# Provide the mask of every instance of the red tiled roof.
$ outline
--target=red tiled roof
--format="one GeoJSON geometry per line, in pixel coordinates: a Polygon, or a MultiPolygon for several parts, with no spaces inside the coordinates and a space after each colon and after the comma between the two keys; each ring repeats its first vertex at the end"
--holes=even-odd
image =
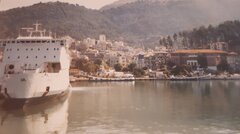
{"type": "Polygon", "coordinates": [[[227,52],[225,51],[216,50],[206,49],[195,49],[191,50],[178,50],[172,53],[177,54],[227,54],[227,52]]]}

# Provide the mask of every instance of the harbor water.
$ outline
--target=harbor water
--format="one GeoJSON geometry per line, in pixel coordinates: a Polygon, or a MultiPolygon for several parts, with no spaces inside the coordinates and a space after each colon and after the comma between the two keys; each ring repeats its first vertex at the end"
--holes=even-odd
{"type": "Polygon", "coordinates": [[[72,92],[67,101],[50,104],[51,102],[37,106],[29,107],[22,110],[15,110],[7,111],[3,109],[0,110],[0,134],[235,134],[240,133],[240,81],[228,81],[220,80],[218,81],[147,81],[125,82],[81,82],[72,84],[72,92]]]}

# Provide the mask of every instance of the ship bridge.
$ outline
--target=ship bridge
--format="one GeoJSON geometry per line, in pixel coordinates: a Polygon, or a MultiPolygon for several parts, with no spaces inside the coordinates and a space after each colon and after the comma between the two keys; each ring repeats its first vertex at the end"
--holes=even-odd
{"type": "Polygon", "coordinates": [[[46,30],[40,30],[39,28],[40,24],[36,23],[38,24],[35,24],[35,29],[31,28],[22,28],[22,30],[27,30],[25,31],[29,34],[27,35],[19,34],[19,36],[17,39],[1,40],[0,41],[0,46],[4,47],[3,51],[2,56],[0,55],[3,64],[5,64],[5,74],[20,73],[24,71],[29,70],[35,71],[38,69],[45,68],[45,72],[57,72],[54,68],[50,68],[50,66],[57,68],[58,68],[59,71],[61,68],[68,68],[68,63],[63,62],[68,59],[67,58],[67,53],[65,52],[66,40],[60,39],[56,39],[51,36],[51,33],[48,34],[50,35],[46,35],[46,30]]]}

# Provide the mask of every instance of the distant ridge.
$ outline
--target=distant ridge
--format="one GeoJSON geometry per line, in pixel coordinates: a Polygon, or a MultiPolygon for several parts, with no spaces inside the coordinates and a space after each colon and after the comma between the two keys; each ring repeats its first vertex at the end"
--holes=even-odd
{"type": "Polygon", "coordinates": [[[33,24],[34,22],[38,21],[44,25],[48,29],[60,36],[69,35],[77,39],[80,39],[88,37],[98,37],[99,34],[106,34],[112,38],[117,36],[116,28],[114,24],[104,15],[100,12],[96,10],[88,9],[82,6],[59,2],[49,2],[47,3],[40,3],[27,7],[17,8],[5,11],[0,11],[0,38],[12,38],[17,36],[18,30],[19,28],[28,26],[33,24]]]}
{"type": "MultiPolygon", "coordinates": [[[[59,2],[39,3],[31,6],[13,9],[0,12],[0,38],[12,38],[18,36],[18,28],[28,26],[37,21],[44,24],[45,27],[60,36],[69,35],[77,39],[82,39],[88,37],[97,38],[99,34],[106,34],[108,38],[115,40],[115,39],[142,44],[146,44],[154,42],[157,43],[160,37],[185,30],[191,30],[195,27],[198,27],[204,25],[208,26],[210,24],[216,25],[227,20],[236,20],[240,19],[240,0],[167,0],[169,1],[163,0],[160,1],[156,0],[138,0],[136,1],[132,0],[131,3],[124,4],[115,8],[111,8],[106,10],[96,10],[88,9],[82,6],[59,2]]],[[[125,1],[129,3],[129,0],[125,1]]]]}
{"type": "Polygon", "coordinates": [[[140,1],[153,2],[159,2],[163,4],[165,4],[171,1],[171,2],[182,1],[184,0],[119,0],[117,1],[112,3],[104,6],[99,10],[103,10],[101,11],[106,10],[119,7],[124,5],[127,4],[139,1],[142,2],[140,1]]]}

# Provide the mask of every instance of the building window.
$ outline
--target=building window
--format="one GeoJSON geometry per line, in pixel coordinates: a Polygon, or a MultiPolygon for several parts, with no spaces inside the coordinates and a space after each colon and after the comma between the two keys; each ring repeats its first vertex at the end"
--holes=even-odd
{"type": "Polygon", "coordinates": [[[40,48],[38,48],[38,51],[40,51],[40,48]]]}
{"type": "Polygon", "coordinates": [[[35,64],[35,66],[38,66],[38,64],[35,64]]]}
{"type": "Polygon", "coordinates": [[[28,49],[25,50],[28,51],[28,49]]]}
{"type": "Polygon", "coordinates": [[[35,56],[36,59],[39,57],[35,56]]]}
{"type": "Polygon", "coordinates": [[[56,56],[53,57],[56,58],[56,56]]]}
{"type": "Polygon", "coordinates": [[[30,57],[27,56],[26,58],[28,59],[30,57]]]}
{"type": "Polygon", "coordinates": [[[7,58],[10,59],[10,57],[7,58]]]}
{"type": "Polygon", "coordinates": [[[19,59],[20,59],[20,56],[16,57],[19,59]]]}
{"type": "Polygon", "coordinates": [[[19,51],[19,49],[16,50],[19,51]]]}
{"type": "Polygon", "coordinates": [[[43,57],[46,58],[46,56],[43,57]]]}
{"type": "Polygon", "coordinates": [[[31,48],[31,51],[33,51],[33,48],[31,48]]]}
{"type": "Polygon", "coordinates": [[[49,49],[50,48],[45,49],[48,51],[49,49]]]}

